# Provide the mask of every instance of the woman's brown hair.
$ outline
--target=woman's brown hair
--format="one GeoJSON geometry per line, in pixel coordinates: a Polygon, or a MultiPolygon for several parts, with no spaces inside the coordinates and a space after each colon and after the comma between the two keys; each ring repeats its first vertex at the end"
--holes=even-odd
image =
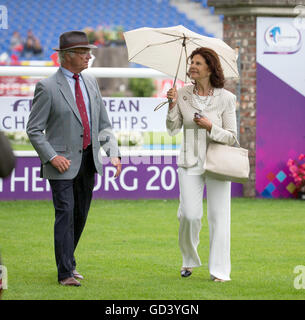
{"type": "Polygon", "coordinates": [[[223,72],[221,65],[220,60],[217,54],[214,50],[204,47],[199,47],[192,52],[188,59],[188,63],[195,55],[199,55],[203,57],[208,67],[211,72],[210,80],[211,84],[214,88],[223,88],[225,80],[223,72]]]}

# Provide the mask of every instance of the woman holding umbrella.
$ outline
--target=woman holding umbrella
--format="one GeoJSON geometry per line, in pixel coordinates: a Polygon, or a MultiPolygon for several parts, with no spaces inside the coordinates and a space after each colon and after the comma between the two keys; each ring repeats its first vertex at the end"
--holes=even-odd
{"type": "Polygon", "coordinates": [[[205,175],[203,166],[205,159],[207,146],[210,141],[214,141],[230,145],[235,145],[236,129],[236,96],[224,89],[224,76],[219,57],[214,50],[202,46],[193,51],[189,58],[190,64],[188,74],[193,84],[184,87],[177,91],[175,87],[168,91],[167,96],[170,100],[166,123],[169,135],[174,136],[183,126],[183,142],[177,164],[180,190],[180,203],[178,211],[178,218],[180,222],[179,231],[179,244],[183,260],[181,271],[181,277],[187,277],[191,275],[194,267],[202,266],[197,250],[203,210],[203,190],[206,185],[207,199],[207,212],[210,242],[209,269],[212,280],[222,282],[230,280],[231,265],[230,260],[230,220],[231,182],[217,180],[205,175]]]}

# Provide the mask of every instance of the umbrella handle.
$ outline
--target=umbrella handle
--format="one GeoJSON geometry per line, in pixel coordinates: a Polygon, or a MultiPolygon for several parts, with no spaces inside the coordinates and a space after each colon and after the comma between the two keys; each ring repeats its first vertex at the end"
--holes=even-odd
{"type": "Polygon", "coordinates": [[[172,103],[172,99],[168,99],[168,101],[163,102],[156,106],[154,110],[155,111],[159,110],[161,108],[166,104],[168,103],[168,104],[172,103]]]}

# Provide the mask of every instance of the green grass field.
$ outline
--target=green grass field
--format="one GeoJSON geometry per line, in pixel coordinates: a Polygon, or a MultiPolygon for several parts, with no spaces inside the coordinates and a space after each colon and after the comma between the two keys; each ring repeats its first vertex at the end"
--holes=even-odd
{"type": "Polygon", "coordinates": [[[0,213],[0,241],[2,260],[8,271],[8,288],[2,295],[2,300],[29,299],[61,299],[144,300],[148,299],[159,300],[171,299],[175,300],[278,299],[305,299],[305,289],[294,289],[294,267],[305,264],[305,241],[305,203],[297,200],[234,199],[232,203],[231,249],[232,265],[232,281],[225,283],[215,283],[210,280],[207,267],[208,255],[208,228],[206,216],[204,214],[199,250],[203,266],[196,269],[190,278],[181,278],[179,271],[182,262],[178,244],[178,221],[176,216],[178,200],[119,200],[113,201],[93,200],[86,227],[76,252],[78,271],[85,276],[81,287],[63,287],[58,284],[53,249],[53,231],[54,215],[52,203],[48,201],[23,201],[1,202],[0,213]]]}

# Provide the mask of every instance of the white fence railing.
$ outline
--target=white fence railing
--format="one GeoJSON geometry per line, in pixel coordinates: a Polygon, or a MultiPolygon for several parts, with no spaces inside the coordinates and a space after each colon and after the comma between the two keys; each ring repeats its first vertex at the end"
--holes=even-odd
{"type": "MultiPolygon", "coordinates": [[[[93,67],[85,70],[83,72],[92,74],[94,76],[100,78],[170,78],[165,74],[150,68],[113,68],[97,67],[93,67]]],[[[55,73],[58,67],[36,67],[22,66],[2,66],[0,69],[0,76],[49,76],[55,73]]]]}

